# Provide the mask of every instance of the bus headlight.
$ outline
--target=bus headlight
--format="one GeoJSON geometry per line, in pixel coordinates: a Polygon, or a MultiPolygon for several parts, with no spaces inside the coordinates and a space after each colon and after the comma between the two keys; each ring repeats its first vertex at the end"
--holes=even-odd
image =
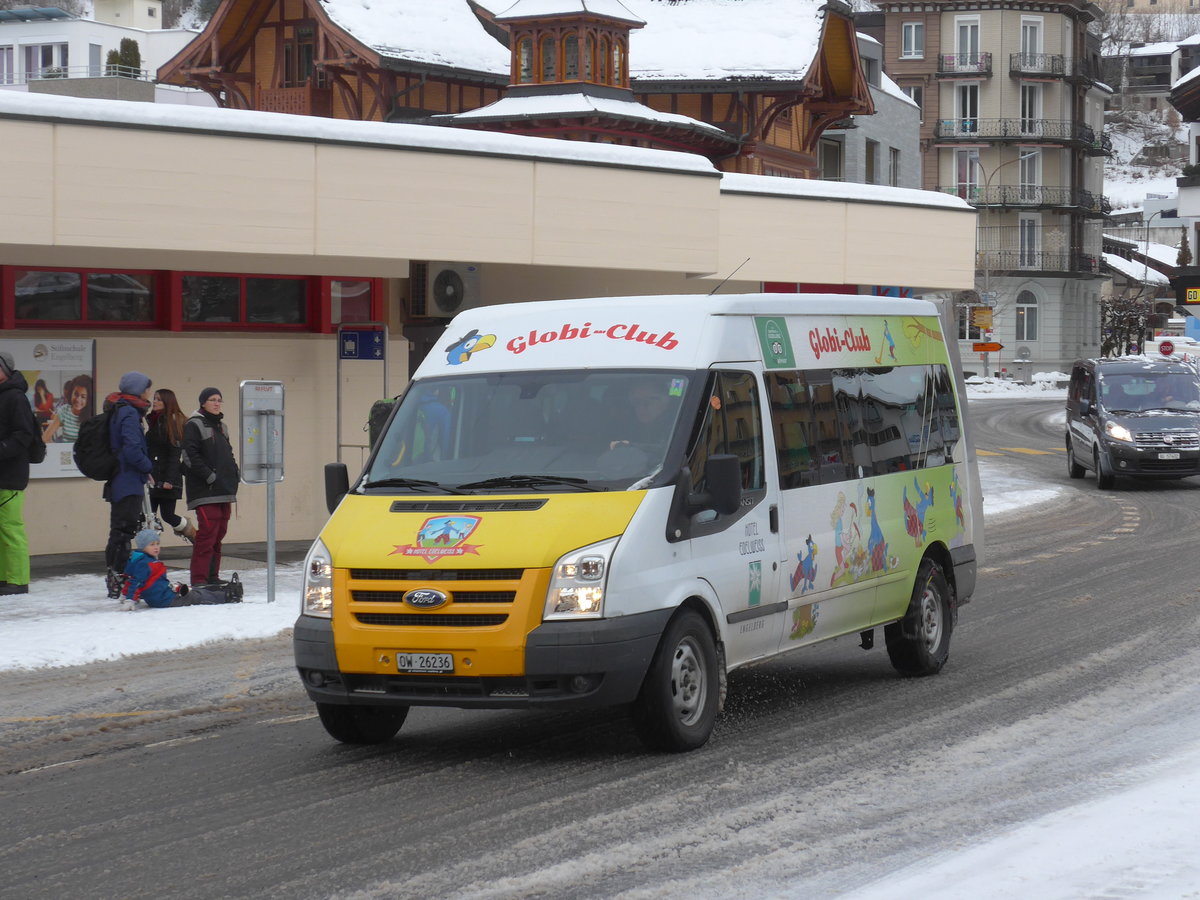
{"type": "Polygon", "coordinates": [[[330,554],[321,540],[316,539],[305,558],[301,614],[310,616],[330,618],[332,609],[332,567],[330,554]]]}
{"type": "Polygon", "coordinates": [[[575,550],[561,557],[555,564],[546,600],[543,619],[550,620],[589,618],[600,618],[603,614],[604,595],[611,556],[618,540],[615,538],[575,550]]]}

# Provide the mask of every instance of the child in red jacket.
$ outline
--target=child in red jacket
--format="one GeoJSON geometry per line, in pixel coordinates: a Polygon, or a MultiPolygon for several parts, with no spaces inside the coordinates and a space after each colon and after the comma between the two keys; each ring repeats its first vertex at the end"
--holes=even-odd
{"type": "Polygon", "coordinates": [[[190,589],[184,584],[173,584],[168,581],[166,565],[158,560],[161,548],[159,532],[145,528],[135,536],[133,544],[135,548],[125,568],[126,582],[124,595],[136,603],[140,599],[153,608],[160,608],[242,602],[242,587],[235,574],[229,583],[222,585],[212,585],[190,589]]]}

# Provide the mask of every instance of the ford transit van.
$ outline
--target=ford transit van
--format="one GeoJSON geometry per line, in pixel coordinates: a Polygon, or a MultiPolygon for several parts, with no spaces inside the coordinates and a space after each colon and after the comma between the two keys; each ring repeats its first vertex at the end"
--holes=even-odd
{"type": "Polygon", "coordinates": [[[1200,373],[1193,364],[1169,358],[1131,357],[1079,360],[1073,364],[1066,407],[1066,456],[1069,478],[1082,478],[1088,470],[1095,471],[1100,489],[1112,489],[1118,475],[1140,478],[1177,479],[1200,474],[1200,373]]]}
{"type": "Polygon", "coordinates": [[[962,399],[936,305],[912,299],[768,294],[760,295],[639,297],[521,303],[460,313],[399,399],[362,472],[352,482],[344,465],[326,469],[331,516],[308,554],[293,647],[300,677],[330,736],[346,743],[374,743],[392,738],[413,706],[562,709],[628,705],[637,734],[651,747],[682,752],[704,744],[724,701],[727,671],[848,633],[870,649],[878,629],[894,669],[906,675],[933,675],[945,665],[959,608],[974,592],[981,521],[973,459],[963,432],[962,399]]]}

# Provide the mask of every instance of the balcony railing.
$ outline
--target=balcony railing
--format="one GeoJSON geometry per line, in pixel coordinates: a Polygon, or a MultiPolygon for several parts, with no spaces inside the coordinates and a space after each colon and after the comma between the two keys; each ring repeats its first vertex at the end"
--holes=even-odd
{"type": "Polygon", "coordinates": [[[1069,73],[1073,60],[1060,54],[1030,53],[1012,53],[1010,57],[1010,73],[1024,75],[1039,75],[1064,77],[1069,73]]]}
{"type": "Polygon", "coordinates": [[[256,108],[263,111],[327,117],[332,116],[332,91],[328,88],[317,88],[309,82],[302,86],[271,88],[257,87],[256,108]]]}
{"type": "Polygon", "coordinates": [[[939,191],[957,196],[977,207],[1019,208],[1028,209],[1073,208],[1089,214],[1104,215],[1111,213],[1111,205],[1105,197],[1086,190],[1055,186],[1031,185],[1002,185],[982,186],[971,184],[962,184],[951,186],[939,187],[939,191]]]}
{"type": "Polygon", "coordinates": [[[1014,118],[986,119],[974,118],[943,119],[936,123],[934,131],[936,139],[963,141],[977,143],[981,141],[1011,141],[1016,142],[1034,140],[1082,147],[1090,153],[1101,154],[1111,154],[1111,141],[1105,136],[1099,135],[1087,124],[1070,120],[1056,120],[1018,117],[1014,118]]]}
{"type": "Polygon", "coordinates": [[[939,54],[937,75],[944,76],[979,75],[990,76],[992,71],[992,56],[990,52],[979,52],[975,53],[945,54],[939,54]]]}
{"type": "Polygon", "coordinates": [[[977,253],[976,268],[994,273],[1010,271],[1066,272],[1095,274],[1099,272],[1099,256],[1069,251],[1043,251],[1014,249],[989,251],[977,253]]]}
{"type": "Polygon", "coordinates": [[[147,70],[118,65],[106,65],[58,66],[49,66],[35,71],[18,73],[10,72],[0,72],[0,85],[19,85],[37,81],[66,79],[117,77],[146,81],[152,80],[151,73],[147,70]]]}

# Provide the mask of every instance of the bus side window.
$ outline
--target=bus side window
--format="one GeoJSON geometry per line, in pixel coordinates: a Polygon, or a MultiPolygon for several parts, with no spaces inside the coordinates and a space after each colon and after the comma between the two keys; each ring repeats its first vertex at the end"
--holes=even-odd
{"type": "Polygon", "coordinates": [[[783,490],[818,484],[819,472],[816,455],[815,437],[817,430],[807,381],[803,372],[771,372],[766,375],[772,425],[775,438],[780,485],[783,490]]]}
{"type": "Polygon", "coordinates": [[[756,380],[752,374],[740,372],[716,372],[713,378],[713,388],[708,397],[703,422],[688,458],[694,491],[701,491],[705,488],[704,469],[709,457],[716,454],[733,454],[739,457],[742,477],[742,490],[756,491],[764,488],[762,420],[756,380]]]}

